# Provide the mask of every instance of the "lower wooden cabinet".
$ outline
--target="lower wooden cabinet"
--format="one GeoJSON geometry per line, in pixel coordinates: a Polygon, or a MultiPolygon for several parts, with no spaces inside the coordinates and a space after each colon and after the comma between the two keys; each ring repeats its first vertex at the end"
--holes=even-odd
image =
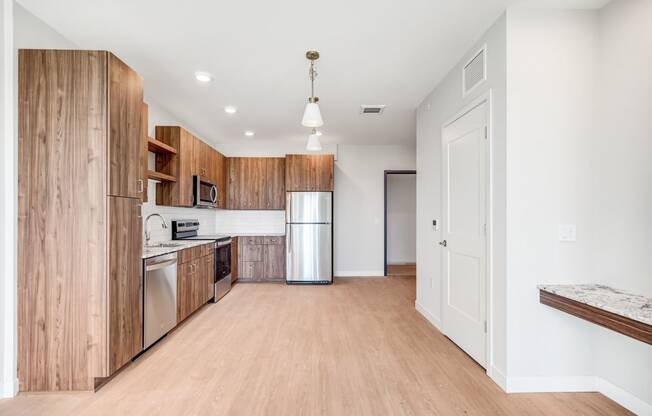
{"type": "Polygon", "coordinates": [[[213,297],[214,263],[214,255],[205,250],[203,246],[183,250],[178,253],[177,284],[177,323],[181,322],[206,303],[213,297]]]}
{"type": "Polygon", "coordinates": [[[285,236],[250,236],[248,237],[239,237],[238,243],[238,281],[283,281],[285,278],[285,236]]]}

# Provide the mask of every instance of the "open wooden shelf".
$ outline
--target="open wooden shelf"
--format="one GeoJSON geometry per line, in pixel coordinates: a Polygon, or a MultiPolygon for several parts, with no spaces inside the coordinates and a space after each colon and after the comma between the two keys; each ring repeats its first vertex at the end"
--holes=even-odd
{"type": "Polygon", "coordinates": [[[176,182],[177,180],[174,176],[168,175],[160,172],[149,170],[148,173],[148,178],[150,179],[159,180],[163,182],[176,182]]]}
{"type": "Polygon", "coordinates": [[[540,303],[544,304],[577,317],[612,330],[646,343],[652,345],[652,325],[647,325],[646,323],[634,320],[602,309],[579,302],[572,299],[542,290],[540,290],[540,303]]]}
{"type": "Polygon", "coordinates": [[[177,150],[173,147],[158,140],[150,137],[148,137],[148,150],[155,153],[172,154],[177,154],[177,150]]]}

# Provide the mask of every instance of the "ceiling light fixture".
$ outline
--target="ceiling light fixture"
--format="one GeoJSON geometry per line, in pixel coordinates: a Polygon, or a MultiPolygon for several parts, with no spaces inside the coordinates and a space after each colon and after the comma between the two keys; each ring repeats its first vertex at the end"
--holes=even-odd
{"type": "Polygon", "coordinates": [[[255,132],[250,130],[248,130],[244,132],[244,135],[248,137],[251,137],[255,135],[255,132]]]}
{"type": "Polygon", "coordinates": [[[302,121],[302,125],[304,126],[313,128],[320,127],[324,124],[323,121],[318,104],[319,98],[314,95],[314,81],[318,74],[317,73],[314,66],[314,61],[319,59],[320,55],[318,51],[306,51],[306,58],[310,60],[309,77],[311,81],[311,95],[308,100],[304,113],[302,121]]]}
{"type": "Polygon", "coordinates": [[[207,83],[211,81],[212,81],[213,77],[210,73],[201,71],[197,71],[196,73],[195,71],[195,76],[196,80],[203,83],[207,83]]]}
{"type": "Polygon", "coordinates": [[[321,151],[322,147],[320,142],[319,137],[321,134],[314,128],[313,127],[311,134],[309,135],[307,144],[306,149],[309,151],[321,151]]]}
{"type": "Polygon", "coordinates": [[[237,111],[237,107],[233,106],[226,106],[224,109],[224,111],[228,114],[235,114],[237,111]]]}

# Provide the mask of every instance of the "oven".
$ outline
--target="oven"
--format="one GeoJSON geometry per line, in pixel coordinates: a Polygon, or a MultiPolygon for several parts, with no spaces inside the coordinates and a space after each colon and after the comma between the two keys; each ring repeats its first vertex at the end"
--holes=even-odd
{"type": "Polygon", "coordinates": [[[217,195],[218,191],[216,185],[206,179],[196,174],[193,178],[193,205],[196,207],[213,208],[217,208],[217,195]]]}
{"type": "Polygon", "coordinates": [[[216,241],[215,248],[215,294],[213,302],[216,302],[229,292],[231,289],[231,247],[232,241],[229,237],[228,239],[220,240],[216,241]]]}

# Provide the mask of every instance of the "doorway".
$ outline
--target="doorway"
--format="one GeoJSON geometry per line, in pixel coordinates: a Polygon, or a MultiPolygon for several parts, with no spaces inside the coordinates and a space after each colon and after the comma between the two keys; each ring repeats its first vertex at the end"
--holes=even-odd
{"type": "Polygon", "coordinates": [[[487,195],[489,164],[488,155],[489,141],[488,130],[489,108],[488,99],[484,99],[466,109],[442,128],[442,216],[443,220],[441,248],[442,256],[442,326],[445,334],[485,369],[487,358],[487,227],[488,199],[487,195]]]}
{"type": "Polygon", "coordinates": [[[416,170],[384,170],[384,275],[409,276],[416,276],[416,170]]]}

